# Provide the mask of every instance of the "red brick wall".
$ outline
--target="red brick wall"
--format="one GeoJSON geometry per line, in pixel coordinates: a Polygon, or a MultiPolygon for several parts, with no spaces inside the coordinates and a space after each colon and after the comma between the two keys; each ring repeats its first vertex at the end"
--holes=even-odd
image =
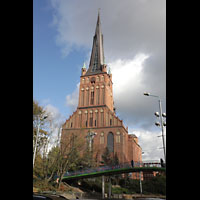
{"type": "Polygon", "coordinates": [[[89,131],[92,131],[97,133],[94,139],[94,158],[98,152],[98,163],[101,159],[101,157],[107,145],[107,136],[109,132],[112,132],[114,136],[114,154],[117,153],[120,163],[133,161],[141,161],[141,149],[138,143],[138,137],[128,134],[128,129],[123,126],[123,121],[118,118],[114,112],[112,84],[112,75],[103,72],[100,74],[86,76],[82,75],[80,79],[79,100],[78,106],[76,111],[69,117],[63,125],[61,144],[70,139],[72,133],[76,134],[80,139],[84,141],[83,150],[86,148],[86,137],[89,131]],[[95,103],[91,104],[91,91],[94,91],[94,102],[95,103]],[[105,134],[104,135],[104,144],[100,144],[101,133],[105,134]],[[104,95],[104,104],[102,98],[103,96],[102,91],[102,87],[104,87],[105,94],[104,95]],[[97,102],[97,90],[99,90],[99,105],[97,102]],[[87,106],[87,91],[89,91],[89,101],[87,106]],[[103,113],[103,124],[101,124],[101,113],[103,113]],[[90,116],[93,116],[92,120],[90,125],[90,116]],[[121,135],[116,135],[118,131],[121,135]],[[82,101],[84,98],[84,104],[82,101]],[[86,111],[87,113],[87,119],[86,116],[86,111]],[[87,121],[87,127],[86,124],[86,119],[87,121]]]}

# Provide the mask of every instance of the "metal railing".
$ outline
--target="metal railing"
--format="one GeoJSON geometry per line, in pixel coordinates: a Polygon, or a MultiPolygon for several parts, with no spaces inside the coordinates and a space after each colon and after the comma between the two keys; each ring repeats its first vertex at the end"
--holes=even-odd
{"type": "Polygon", "coordinates": [[[77,171],[67,172],[64,174],[64,177],[71,176],[79,175],[84,174],[88,174],[98,172],[108,171],[118,169],[128,168],[141,167],[161,167],[161,163],[157,162],[138,162],[134,161],[133,163],[129,162],[122,163],[115,165],[102,166],[94,168],[90,168],[82,169],[77,171]]]}

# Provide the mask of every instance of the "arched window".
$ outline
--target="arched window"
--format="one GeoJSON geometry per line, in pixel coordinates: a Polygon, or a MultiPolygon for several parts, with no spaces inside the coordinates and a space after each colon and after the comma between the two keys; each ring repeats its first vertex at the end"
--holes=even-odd
{"type": "Polygon", "coordinates": [[[112,132],[109,132],[107,138],[107,146],[109,150],[109,152],[114,152],[114,137],[112,132]]]}
{"type": "Polygon", "coordinates": [[[99,86],[96,86],[96,105],[99,105],[99,94],[100,94],[99,90],[99,86]]]}
{"type": "Polygon", "coordinates": [[[105,102],[105,90],[104,85],[101,86],[102,90],[102,104],[106,103],[105,102]]]}
{"type": "Polygon", "coordinates": [[[101,126],[104,126],[104,114],[103,109],[99,112],[101,112],[101,126]]]}
{"type": "Polygon", "coordinates": [[[89,112],[85,111],[85,125],[87,128],[88,124],[88,113],[89,112]]]}
{"type": "Polygon", "coordinates": [[[98,125],[98,110],[95,110],[95,127],[99,126],[98,125]]]}
{"type": "Polygon", "coordinates": [[[88,107],[89,103],[89,88],[87,86],[86,91],[86,104],[88,107]]]}
{"type": "Polygon", "coordinates": [[[90,124],[89,124],[91,128],[93,125],[93,113],[94,112],[90,111],[90,122],[89,120],[90,124]]]}
{"type": "Polygon", "coordinates": [[[84,88],[82,88],[81,91],[82,91],[81,94],[81,106],[84,106],[84,88]]]}
{"type": "Polygon", "coordinates": [[[90,104],[93,105],[94,103],[94,90],[92,90],[91,93],[91,100],[90,104]]]}

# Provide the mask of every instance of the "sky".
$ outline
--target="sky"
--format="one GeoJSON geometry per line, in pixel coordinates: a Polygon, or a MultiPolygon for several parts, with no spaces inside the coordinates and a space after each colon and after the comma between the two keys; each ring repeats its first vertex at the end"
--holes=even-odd
{"type": "Polygon", "coordinates": [[[143,151],[143,160],[158,160],[163,157],[162,140],[160,127],[155,126],[155,122],[160,120],[153,114],[159,110],[158,98],[144,96],[143,93],[147,92],[160,97],[162,104],[162,109],[166,114],[166,0],[83,0],[33,0],[33,96],[36,101],[52,114],[52,117],[55,121],[55,130],[76,110],[78,103],[78,94],[81,69],[85,61],[87,69],[88,68],[93,39],[95,33],[98,11],[100,9],[101,26],[104,39],[104,51],[105,61],[112,74],[113,80],[113,93],[117,116],[123,120],[125,126],[128,126],[129,133],[135,134],[138,138],[143,151]]]}

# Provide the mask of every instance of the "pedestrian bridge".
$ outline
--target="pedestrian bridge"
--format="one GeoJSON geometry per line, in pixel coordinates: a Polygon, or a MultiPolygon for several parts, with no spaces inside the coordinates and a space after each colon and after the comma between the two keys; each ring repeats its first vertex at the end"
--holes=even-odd
{"type": "Polygon", "coordinates": [[[101,176],[112,176],[112,175],[128,173],[144,171],[165,171],[165,167],[161,166],[161,163],[157,162],[151,162],[147,161],[149,162],[138,162],[130,163],[132,162],[124,163],[120,164],[111,166],[103,166],[94,168],[84,169],[72,172],[66,172],[61,180],[64,181],[75,179],[79,179],[96,177],[101,176]]]}

